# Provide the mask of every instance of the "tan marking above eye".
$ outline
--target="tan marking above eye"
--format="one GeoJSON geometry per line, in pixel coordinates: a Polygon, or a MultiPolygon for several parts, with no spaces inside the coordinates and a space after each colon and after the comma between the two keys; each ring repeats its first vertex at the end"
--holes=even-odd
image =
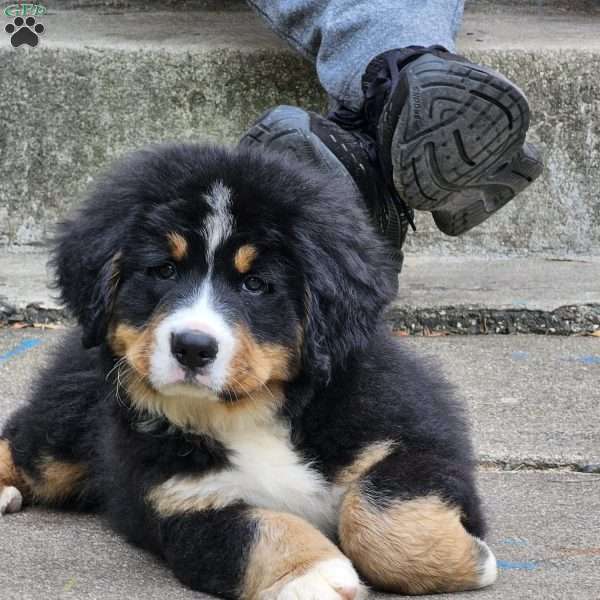
{"type": "Polygon", "coordinates": [[[249,272],[255,259],[256,259],[258,252],[255,246],[248,244],[240,247],[237,251],[234,258],[234,266],[237,271],[242,274],[249,272]]]}
{"type": "Polygon", "coordinates": [[[186,239],[180,234],[176,232],[171,232],[167,234],[171,255],[174,260],[181,261],[187,256],[188,252],[188,243],[186,239]]]}

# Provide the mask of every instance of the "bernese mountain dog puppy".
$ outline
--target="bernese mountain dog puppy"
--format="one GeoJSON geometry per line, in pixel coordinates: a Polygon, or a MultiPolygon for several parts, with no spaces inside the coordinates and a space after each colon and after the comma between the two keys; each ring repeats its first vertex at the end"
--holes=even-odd
{"type": "Polygon", "coordinates": [[[59,347],[51,366],[42,373],[29,402],[12,415],[0,438],[0,512],[16,512],[24,502],[101,511],[128,540],[161,556],[184,584],[204,592],[232,599],[352,600],[363,595],[365,585],[391,592],[417,594],[475,589],[491,584],[496,576],[496,560],[483,540],[484,522],[474,480],[475,463],[463,410],[441,375],[403,348],[384,324],[382,312],[395,295],[395,269],[388,250],[371,227],[351,188],[279,156],[190,144],[153,147],[130,156],[105,176],[76,215],[61,227],[54,256],[58,288],[80,325],[59,347]]]}

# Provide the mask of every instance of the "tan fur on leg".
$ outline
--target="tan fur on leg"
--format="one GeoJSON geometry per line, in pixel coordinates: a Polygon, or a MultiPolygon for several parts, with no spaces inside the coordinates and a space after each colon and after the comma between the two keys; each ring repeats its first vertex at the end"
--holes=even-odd
{"type": "Polygon", "coordinates": [[[0,438],[0,514],[20,511],[22,505],[23,497],[28,491],[27,486],[22,476],[20,471],[15,465],[8,441],[0,438]]]}
{"type": "Polygon", "coordinates": [[[341,470],[336,476],[335,480],[338,485],[347,486],[356,481],[377,464],[390,455],[394,448],[394,442],[390,440],[385,440],[370,444],[362,450],[351,464],[341,470]]]}
{"type": "Polygon", "coordinates": [[[18,487],[23,482],[18,470],[14,463],[8,440],[0,439],[0,487],[5,486],[13,486],[18,487]]]}
{"type": "Polygon", "coordinates": [[[265,594],[276,596],[278,590],[283,587],[290,581],[302,575],[319,563],[332,559],[346,560],[338,548],[322,534],[303,519],[289,514],[257,509],[252,512],[252,516],[259,522],[259,533],[248,563],[242,596],[250,600],[255,600],[265,594]]]}
{"type": "Polygon", "coordinates": [[[390,592],[416,594],[458,591],[480,587],[481,570],[479,546],[477,540],[466,531],[460,521],[460,511],[435,496],[422,497],[406,501],[395,501],[390,506],[380,509],[370,504],[358,484],[354,484],[346,496],[342,506],[339,531],[342,549],[369,583],[378,588],[390,592]]]}
{"type": "Polygon", "coordinates": [[[23,477],[27,484],[33,499],[42,502],[53,504],[58,504],[79,493],[82,487],[87,469],[83,464],[60,461],[48,456],[40,458],[39,467],[39,475],[33,477],[23,472],[23,477]]]}

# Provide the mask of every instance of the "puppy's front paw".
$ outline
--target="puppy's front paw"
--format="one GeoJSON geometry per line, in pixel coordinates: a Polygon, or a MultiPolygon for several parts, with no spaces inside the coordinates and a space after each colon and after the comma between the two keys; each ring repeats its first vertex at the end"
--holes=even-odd
{"type": "Polygon", "coordinates": [[[359,577],[348,559],[341,558],[319,562],[302,575],[288,581],[283,586],[263,592],[260,596],[260,600],[358,600],[364,596],[364,587],[360,584],[359,577]]]}
{"type": "Polygon", "coordinates": [[[22,495],[16,487],[10,486],[6,486],[4,487],[0,487],[0,515],[17,512],[21,510],[23,500],[22,495]]]}

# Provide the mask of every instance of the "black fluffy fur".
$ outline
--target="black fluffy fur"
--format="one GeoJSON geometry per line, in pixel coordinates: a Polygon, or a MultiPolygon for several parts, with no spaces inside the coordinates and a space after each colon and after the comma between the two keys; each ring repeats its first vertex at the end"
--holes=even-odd
{"type": "Polygon", "coordinates": [[[69,500],[72,506],[103,511],[128,539],[163,556],[183,583],[206,592],[237,599],[248,553],[255,539],[256,525],[244,504],[162,520],[143,500],[149,488],[177,473],[199,473],[228,466],[228,450],[211,437],[183,432],[165,422],[149,435],[137,426],[141,416],[129,409],[125,392],[117,393],[110,372],[116,360],[105,340],[111,318],[142,325],[162,299],[161,290],[146,290],[140,266],[152,265],[154,232],[195,226],[203,219],[199,199],[217,179],[233,190],[236,227],[276,251],[278,281],[285,286],[281,300],[262,309],[261,336],[277,338],[290,322],[304,324],[301,370],[287,386],[283,417],[290,421],[293,443],[329,479],[352,462],[363,447],[378,440],[398,440],[398,449],[369,473],[363,484],[376,491],[370,499],[383,505],[393,499],[418,497],[435,492],[461,508],[466,529],[481,538],[485,529],[473,480],[473,458],[464,416],[447,383],[394,340],[382,321],[382,311],[395,295],[395,269],[388,250],[372,230],[351,191],[338,181],[328,181],[305,167],[294,167],[280,158],[194,145],[171,145],[141,151],[120,163],[98,183],[82,209],[61,228],[53,260],[62,297],[81,325],[60,347],[53,362],[41,375],[31,400],[12,416],[2,435],[10,441],[16,465],[35,475],[41,455],[86,464],[89,473],[83,488],[69,500]],[[119,281],[113,279],[114,261],[118,261],[119,281]]]}

